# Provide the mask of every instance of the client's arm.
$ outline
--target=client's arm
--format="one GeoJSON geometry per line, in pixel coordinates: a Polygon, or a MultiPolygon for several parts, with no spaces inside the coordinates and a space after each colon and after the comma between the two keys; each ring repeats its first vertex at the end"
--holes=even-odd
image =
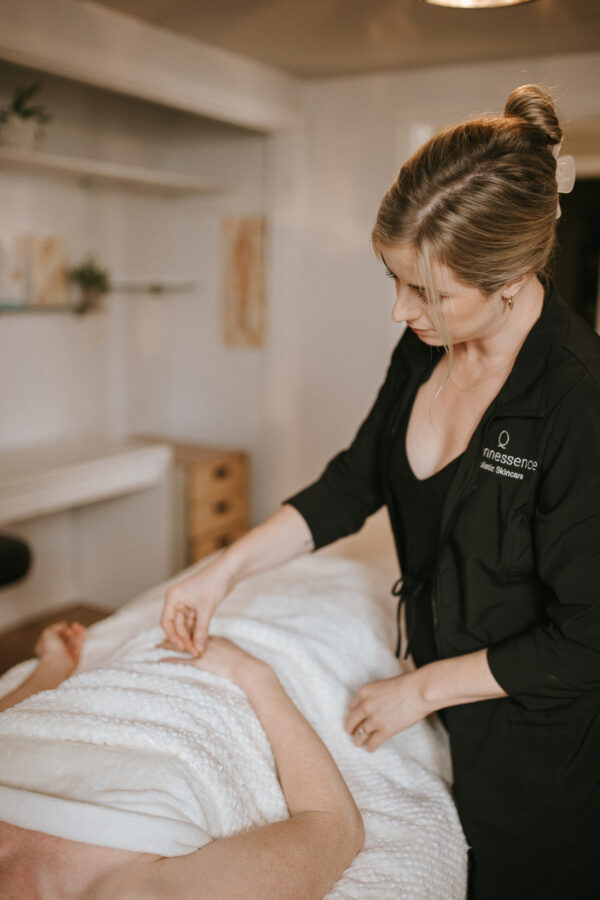
{"type": "Polygon", "coordinates": [[[34,651],[39,660],[35,669],[18,687],[0,699],[0,712],[16,705],[34,694],[55,688],[70,676],[77,666],[85,639],[85,627],[76,622],[69,625],[65,622],[58,622],[44,629],[36,643],[34,651]]]}
{"type": "Polygon", "coordinates": [[[239,900],[315,900],[324,896],[363,846],[364,834],[360,813],[333,759],[320,739],[292,702],[269,666],[246,653],[224,638],[209,638],[204,656],[194,660],[173,660],[180,664],[191,665],[228,677],[242,687],[261,721],[272,748],[280,781],[290,812],[289,819],[216,841],[185,857],[138,862],[108,878],[90,900],[112,900],[116,895],[123,900],[163,898],[187,900],[191,898],[239,900]]]}
{"type": "Polygon", "coordinates": [[[202,652],[207,637],[210,618],[219,604],[237,583],[247,577],[276,567],[310,551],[313,547],[312,535],[302,515],[293,506],[285,505],[262,524],[249,531],[214,560],[195,574],[180,581],[167,590],[161,624],[168,637],[180,648],[195,656],[202,652]]]}

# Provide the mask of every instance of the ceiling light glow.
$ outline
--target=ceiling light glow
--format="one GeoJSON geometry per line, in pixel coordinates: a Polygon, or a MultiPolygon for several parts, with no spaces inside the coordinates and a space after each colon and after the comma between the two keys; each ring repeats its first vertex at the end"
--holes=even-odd
{"type": "Polygon", "coordinates": [[[425,2],[435,5],[458,8],[471,9],[479,9],[509,6],[532,2],[534,0],[425,0],[425,2]]]}

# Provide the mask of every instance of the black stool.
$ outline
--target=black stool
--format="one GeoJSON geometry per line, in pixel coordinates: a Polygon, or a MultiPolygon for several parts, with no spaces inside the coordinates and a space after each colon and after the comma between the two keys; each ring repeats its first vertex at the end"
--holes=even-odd
{"type": "Polygon", "coordinates": [[[22,540],[12,537],[4,535],[0,535],[0,588],[19,580],[24,577],[30,568],[32,556],[31,552],[27,544],[22,540]]]}

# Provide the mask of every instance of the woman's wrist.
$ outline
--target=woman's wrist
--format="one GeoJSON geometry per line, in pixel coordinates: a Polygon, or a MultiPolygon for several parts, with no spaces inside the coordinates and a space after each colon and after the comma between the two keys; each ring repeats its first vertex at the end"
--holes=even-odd
{"type": "Polygon", "coordinates": [[[245,555],[240,547],[241,539],[228,547],[200,572],[209,574],[226,596],[245,576],[244,570],[246,564],[245,555]]]}
{"type": "Polygon", "coordinates": [[[411,673],[415,677],[417,689],[428,714],[450,706],[490,699],[505,697],[506,693],[496,681],[492,674],[487,661],[487,649],[430,663],[411,673]]]}
{"type": "Polygon", "coordinates": [[[423,708],[425,717],[443,707],[439,693],[439,688],[436,677],[435,664],[429,664],[406,674],[402,678],[409,678],[413,682],[416,693],[423,708]]]}
{"type": "Polygon", "coordinates": [[[203,588],[208,583],[214,594],[219,600],[226,596],[233,588],[237,582],[234,569],[230,564],[226,557],[228,549],[224,553],[204,566],[190,577],[191,582],[198,580],[202,582],[203,588]]]}
{"type": "Polygon", "coordinates": [[[444,683],[443,673],[435,661],[420,668],[409,674],[415,681],[420,699],[426,711],[425,716],[441,709],[448,705],[451,693],[451,686],[444,683]]]}

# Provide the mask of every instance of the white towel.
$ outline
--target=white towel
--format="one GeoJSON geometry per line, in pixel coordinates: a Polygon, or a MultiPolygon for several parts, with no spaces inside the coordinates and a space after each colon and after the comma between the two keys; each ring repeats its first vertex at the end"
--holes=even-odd
{"type": "MultiPolygon", "coordinates": [[[[94,628],[80,672],[56,689],[31,698],[0,716],[0,816],[10,823],[80,841],[171,856],[187,853],[213,839],[288,816],[267,738],[244,693],[229,681],[193,668],[170,666],[159,662],[165,651],[154,648],[163,635],[157,626],[163,592],[149,596],[94,628]]],[[[349,701],[362,683],[395,675],[402,670],[393,654],[394,626],[392,606],[378,598],[367,568],[359,562],[312,557],[239,585],[212,621],[211,633],[224,635],[271,664],[291,697],[328,746],[360,807],[366,827],[366,847],[330,892],[330,898],[405,898],[409,900],[461,900],[465,895],[466,845],[450,795],[448,752],[441,726],[435,720],[419,723],[370,754],[354,746],[342,726],[349,701]]]]}

